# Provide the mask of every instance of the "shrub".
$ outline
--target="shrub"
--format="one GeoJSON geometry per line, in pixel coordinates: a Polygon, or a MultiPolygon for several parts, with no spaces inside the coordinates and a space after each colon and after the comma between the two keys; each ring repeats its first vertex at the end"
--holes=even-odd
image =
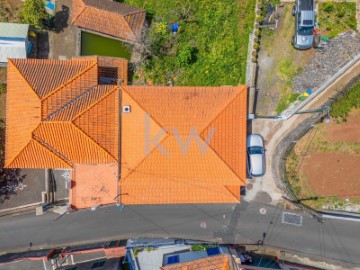
{"type": "Polygon", "coordinates": [[[258,43],[259,41],[259,40],[256,36],[254,39],[254,43],[258,43]]]}
{"type": "Polygon", "coordinates": [[[252,54],[253,57],[256,57],[257,56],[257,52],[255,51],[253,51],[252,54]]]}
{"type": "Polygon", "coordinates": [[[325,12],[330,13],[333,11],[334,11],[334,4],[331,2],[328,2],[324,3],[324,8],[323,8],[325,12]]]}
{"type": "Polygon", "coordinates": [[[7,88],[6,84],[0,84],[0,94],[5,94],[7,89],[7,88]]]}
{"type": "Polygon", "coordinates": [[[177,64],[180,66],[187,66],[195,62],[196,60],[196,49],[189,44],[186,45],[180,49],[177,55],[177,64]]]}
{"type": "Polygon", "coordinates": [[[44,2],[43,0],[25,0],[24,4],[19,16],[22,23],[33,25],[34,27],[38,29],[42,29],[43,28],[42,21],[48,18],[48,14],[46,12],[44,2]]]}
{"type": "Polygon", "coordinates": [[[259,48],[259,44],[258,43],[254,43],[253,47],[255,50],[259,48]]]}
{"type": "Polygon", "coordinates": [[[255,36],[259,36],[260,35],[260,31],[258,30],[257,30],[254,32],[255,36]]]}
{"type": "Polygon", "coordinates": [[[360,80],[358,80],[353,86],[349,88],[348,92],[345,94],[331,105],[330,114],[331,116],[335,118],[340,118],[344,123],[350,111],[354,108],[359,108],[360,106],[360,80]]]}
{"type": "Polygon", "coordinates": [[[254,57],[251,59],[252,63],[256,63],[257,61],[258,60],[254,57]]]}

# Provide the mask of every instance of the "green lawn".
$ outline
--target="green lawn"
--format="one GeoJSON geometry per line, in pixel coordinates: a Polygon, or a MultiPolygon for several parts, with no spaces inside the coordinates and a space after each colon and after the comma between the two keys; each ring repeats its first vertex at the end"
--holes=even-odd
{"type": "Polygon", "coordinates": [[[237,85],[245,81],[248,38],[253,26],[255,16],[254,12],[255,0],[243,0],[239,1],[227,0],[218,1],[202,0],[165,1],[161,0],[124,0],[125,3],[146,9],[148,16],[152,22],[148,39],[148,56],[141,71],[134,76],[138,77],[145,76],[145,80],[150,81],[155,84],[167,84],[170,80],[175,85],[237,85]],[[180,30],[177,35],[173,35],[167,28],[173,22],[179,22],[180,30]]]}
{"type": "Polygon", "coordinates": [[[351,29],[356,30],[356,2],[326,2],[324,3],[319,3],[319,27],[322,34],[330,38],[337,36],[339,33],[347,31],[351,29]]]}

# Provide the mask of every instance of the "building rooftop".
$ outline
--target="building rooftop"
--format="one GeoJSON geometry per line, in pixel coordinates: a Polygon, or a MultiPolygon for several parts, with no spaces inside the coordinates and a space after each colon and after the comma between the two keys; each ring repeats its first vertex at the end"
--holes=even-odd
{"type": "Polygon", "coordinates": [[[84,0],[72,0],[72,22],[73,24],[86,30],[90,30],[133,42],[138,40],[141,34],[142,27],[144,23],[146,14],[145,10],[114,1],[84,0]]]}
{"type": "Polygon", "coordinates": [[[235,203],[240,201],[240,186],[246,185],[246,134],[247,86],[200,87],[127,86],[127,61],[122,59],[101,57],[83,57],[70,60],[10,59],[8,69],[8,80],[6,122],[5,166],[9,168],[62,168],[73,169],[70,202],[73,208],[85,208],[97,205],[114,203],[120,189],[120,203],[125,204],[211,203],[235,203]],[[116,84],[117,79],[123,83],[116,84]]]}
{"type": "Polygon", "coordinates": [[[27,46],[26,42],[28,33],[29,25],[25,24],[9,23],[0,23],[0,63],[6,63],[8,60],[8,58],[27,58],[27,46]]]}

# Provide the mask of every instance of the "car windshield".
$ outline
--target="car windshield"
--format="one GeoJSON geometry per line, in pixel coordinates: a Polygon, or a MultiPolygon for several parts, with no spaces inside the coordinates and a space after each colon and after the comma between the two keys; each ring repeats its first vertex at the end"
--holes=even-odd
{"type": "Polygon", "coordinates": [[[306,36],[308,35],[312,35],[313,33],[314,28],[312,27],[300,27],[298,31],[299,34],[302,35],[306,36]]]}
{"type": "Polygon", "coordinates": [[[250,155],[255,154],[262,154],[263,152],[263,151],[262,147],[256,146],[252,146],[254,147],[249,147],[249,153],[250,155]]]}

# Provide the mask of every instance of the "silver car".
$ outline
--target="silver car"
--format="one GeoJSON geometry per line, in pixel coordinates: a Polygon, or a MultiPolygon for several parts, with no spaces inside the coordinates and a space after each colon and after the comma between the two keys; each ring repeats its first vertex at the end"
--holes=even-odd
{"type": "Polygon", "coordinates": [[[310,49],[313,45],[313,34],[315,23],[314,0],[296,0],[294,8],[292,12],[295,17],[295,34],[292,39],[292,43],[295,48],[300,49],[310,49]]]}
{"type": "Polygon", "coordinates": [[[257,177],[264,175],[265,171],[265,154],[264,143],[263,139],[260,135],[256,134],[250,134],[252,135],[248,135],[247,142],[247,163],[248,173],[250,176],[257,177]]]}

